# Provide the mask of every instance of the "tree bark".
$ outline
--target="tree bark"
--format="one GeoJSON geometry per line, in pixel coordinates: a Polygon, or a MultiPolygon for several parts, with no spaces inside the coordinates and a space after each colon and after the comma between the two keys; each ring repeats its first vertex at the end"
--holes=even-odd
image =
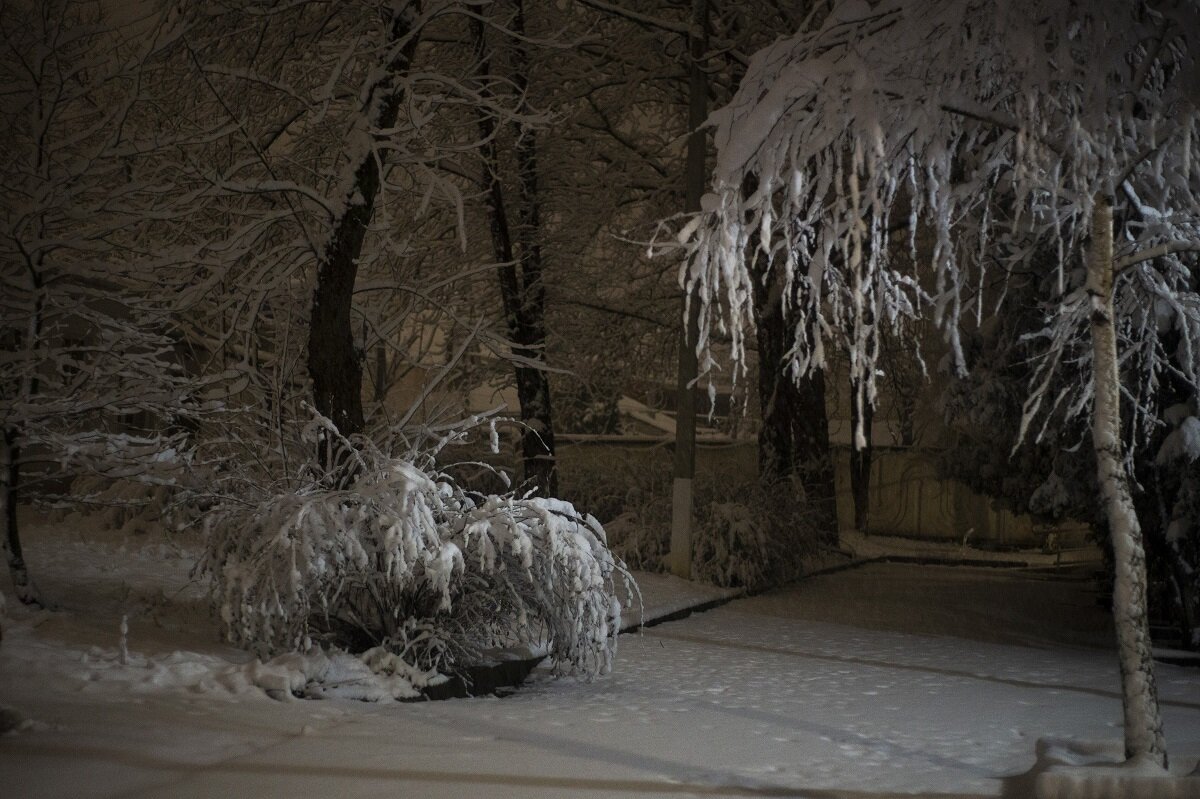
{"type": "Polygon", "coordinates": [[[830,451],[823,370],[815,369],[806,376],[796,377],[787,373],[786,359],[794,334],[784,316],[782,279],[769,273],[765,256],[758,252],[755,261],[754,300],[758,359],[758,387],[762,427],[758,436],[759,483],[768,486],[796,477],[804,488],[807,508],[815,528],[826,543],[836,544],[838,536],[834,471],[830,451]]]}
{"type": "MultiPolygon", "coordinates": [[[[21,472],[20,447],[17,442],[17,428],[5,426],[0,441],[0,500],[3,504],[0,514],[4,528],[3,544],[15,594],[22,603],[39,608],[43,606],[35,584],[30,577],[23,555],[17,514],[20,497],[21,472]]],[[[30,288],[34,296],[33,308],[24,337],[15,326],[12,331],[14,351],[22,348],[35,349],[41,340],[45,298],[42,274],[42,255],[38,254],[29,265],[30,288]]],[[[37,394],[40,383],[36,369],[30,369],[22,376],[17,395],[30,403],[37,394]]],[[[38,218],[38,235],[44,234],[44,218],[38,218]]],[[[45,162],[39,149],[37,166],[41,171],[45,162]]]]}
{"type": "MultiPolygon", "coordinates": [[[[540,242],[536,142],[532,129],[517,130],[516,154],[519,191],[518,225],[515,238],[511,229],[501,174],[502,170],[496,138],[500,130],[493,113],[481,110],[478,122],[483,146],[485,200],[495,259],[500,265],[497,272],[506,325],[517,361],[514,368],[522,425],[522,464],[525,487],[548,497],[558,494],[550,386],[545,369],[540,366],[545,361],[545,293],[540,242]]],[[[513,81],[521,97],[520,106],[524,110],[528,76],[528,61],[522,38],[524,26],[523,4],[518,0],[512,29],[519,39],[515,46],[513,81]]],[[[492,67],[483,22],[472,20],[480,74],[486,82],[492,67]]]]}
{"type": "Polygon", "coordinates": [[[794,456],[795,468],[805,489],[808,506],[821,541],[834,547],[840,542],[837,516],[835,472],[829,436],[824,371],[815,368],[807,377],[790,380],[788,390],[796,394],[792,406],[794,410],[793,427],[794,456]]]}
{"type": "Polygon", "coordinates": [[[1120,385],[1113,303],[1113,215],[1111,199],[1104,195],[1096,196],[1092,220],[1092,239],[1088,257],[1087,289],[1091,305],[1091,331],[1095,395],[1092,428],[1098,476],[1110,532],[1114,556],[1113,611],[1122,684],[1126,758],[1149,759],[1165,768],[1167,757],[1156,687],[1147,612],[1147,588],[1146,565],[1141,530],[1135,513],[1123,456],[1120,425],[1120,385]]]}
{"type": "MultiPolygon", "coordinates": [[[[362,433],[365,424],[362,402],[363,357],[355,345],[351,315],[358,262],[381,183],[380,158],[373,147],[367,148],[354,168],[352,185],[344,199],[344,212],[336,222],[318,264],[311,306],[307,364],[313,387],[315,409],[332,421],[341,437],[349,438],[362,433]]],[[[398,46],[385,76],[369,89],[365,111],[372,131],[394,127],[404,95],[393,81],[409,69],[419,38],[413,30],[416,3],[393,12],[389,33],[389,44],[398,46]]],[[[337,441],[318,444],[318,459],[335,484],[344,488],[355,476],[348,454],[337,441]]],[[[385,136],[372,133],[377,142],[385,136]]]]}
{"type": "MultiPolygon", "coordinates": [[[[517,231],[517,242],[520,261],[520,326],[524,337],[519,341],[524,348],[521,356],[544,363],[546,346],[544,273],[540,239],[542,232],[539,197],[536,132],[532,126],[522,125],[517,133],[516,154],[518,175],[520,224],[517,231]]],[[[556,496],[558,492],[550,384],[546,370],[537,368],[520,368],[517,375],[518,396],[525,429],[522,442],[525,481],[546,496],[556,496]]],[[[520,100],[519,111],[528,111],[526,99],[529,89],[529,61],[526,41],[524,0],[515,0],[514,33],[514,83],[520,100]]]]}
{"type": "Polygon", "coordinates": [[[19,498],[20,454],[13,431],[6,429],[0,440],[0,505],[0,516],[5,528],[3,539],[9,571],[16,597],[24,604],[36,607],[42,606],[37,589],[30,577],[23,556],[18,527],[17,508],[19,498]]]}
{"type": "Polygon", "coordinates": [[[873,453],[872,442],[873,407],[866,394],[866,388],[863,382],[851,379],[851,409],[852,445],[850,451],[850,475],[855,529],[864,533],[868,532],[870,500],[870,479],[873,453]],[[858,441],[860,429],[862,434],[862,441],[858,441]]]}

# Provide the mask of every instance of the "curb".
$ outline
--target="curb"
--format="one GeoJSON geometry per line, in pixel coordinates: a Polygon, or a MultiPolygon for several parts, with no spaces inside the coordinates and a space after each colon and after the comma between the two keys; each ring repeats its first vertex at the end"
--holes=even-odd
{"type": "Polygon", "coordinates": [[[644,620],[639,623],[632,623],[621,628],[619,634],[633,633],[665,623],[682,619],[694,614],[706,612],[726,604],[736,599],[744,598],[753,594],[743,591],[709,600],[705,600],[694,605],[668,612],[648,620],[644,620]]]}

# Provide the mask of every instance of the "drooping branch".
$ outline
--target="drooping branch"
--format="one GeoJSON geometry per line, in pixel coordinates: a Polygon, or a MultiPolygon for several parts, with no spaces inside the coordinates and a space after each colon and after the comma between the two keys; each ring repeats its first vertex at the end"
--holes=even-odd
{"type": "Polygon", "coordinates": [[[1200,187],[1194,158],[1200,114],[1193,88],[1200,77],[1191,34],[1159,46],[1163,28],[1194,31],[1194,9],[1187,4],[1135,5],[1035,0],[883,0],[877,4],[832,3],[827,19],[757,53],[736,98],[713,116],[719,160],[704,215],[681,231],[679,239],[689,251],[687,278],[706,307],[705,325],[732,330],[734,359],[743,357],[742,331],[753,328],[748,306],[754,283],[745,244],[756,234],[790,279],[822,291],[820,301],[799,313],[817,334],[802,364],[819,361],[826,341],[847,348],[853,375],[874,375],[877,350],[866,335],[860,288],[871,287],[882,300],[869,324],[895,327],[926,304],[912,299],[929,287],[934,315],[959,368],[967,368],[960,331],[969,308],[981,322],[989,270],[1012,274],[1051,241],[1058,280],[1046,280],[1044,329],[1027,338],[1039,343],[1021,433],[1037,410],[1093,423],[1111,533],[1123,549],[1113,618],[1120,629],[1127,753],[1165,765],[1146,627],[1145,571],[1136,517],[1132,517],[1122,439],[1142,447],[1153,416],[1156,376],[1165,369],[1187,381],[1193,400],[1200,395],[1192,341],[1200,338],[1200,306],[1193,277],[1174,258],[1142,269],[1113,288],[1112,272],[1160,256],[1199,251],[1200,187]],[[1122,433],[1121,377],[1135,365],[1148,384],[1128,407],[1135,422],[1122,433]],[[1078,284],[1077,264],[1090,242],[1092,273],[1105,275],[1092,296],[1105,299],[1097,308],[1078,284]],[[893,213],[914,221],[906,257],[886,236],[893,213]],[[1113,191],[1124,190],[1134,205],[1117,208],[1117,241],[1136,251],[1113,264],[1113,191]],[[1090,368],[1093,378],[1059,389],[1051,378],[1063,363],[1090,368]],[[762,187],[748,198],[739,191],[746,174],[754,174],[762,187]],[[1183,339],[1174,348],[1161,335],[1167,317],[1183,339]],[[853,269],[852,291],[835,265],[839,256],[853,269]],[[1090,319],[1094,344],[1086,347],[1090,319]]]}
{"type": "Polygon", "coordinates": [[[1200,252],[1200,241],[1173,241],[1144,249],[1118,259],[1114,263],[1114,271],[1118,274],[1127,269],[1147,261],[1173,254],[1188,252],[1200,252]]]}

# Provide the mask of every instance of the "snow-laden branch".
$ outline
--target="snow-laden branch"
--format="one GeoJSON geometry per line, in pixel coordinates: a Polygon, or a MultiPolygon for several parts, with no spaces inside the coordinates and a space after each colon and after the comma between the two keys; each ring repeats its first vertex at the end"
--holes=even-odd
{"type": "Polygon", "coordinates": [[[1114,269],[1118,272],[1122,272],[1127,269],[1147,261],[1178,253],[1195,253],[1200,252],[1200,240],[1195,241],[1180,241],[1168,242],[1141,250],[1115,260],[1114,269]]]}
{"type": "MultiPolygon", "coordinates": [[[[1200,250],[1200,175],[1192,155],[1200,145],[1195,97],[1187,87],[1195,80],[1196,60],[1184,31],[1197,31],[1195,8],[1171,3],[1151,14],[1116,5],[1084,14],[1070,3],[927,0],[923,2],[836,3],[819,25],[757,52],[736,97],[710,118],[719,155],[704,212],[679,235],[689,255],[680,279],[706,308],[700,340],[707,341],[714,326],[730,328],[735,360],[744,354],[744,332],[753,326],[750,259],[758,251],[806,298],[787,311],[795,331],[794,369],[799,373],[822,364],[831,345],[848,349],[852,374],[871,385],[877,324],[894,325],[928,310],[940,324],[958,369],[966,367],[958,333],[968,307],[978,319],[989,299],[978,293],[989,274],[1021,266],[1024,252],[1052,252],[1058,296],[1066,297],[1089,235],[1094,197],[1113,195],[1123,228],[1118,232],[1119,267],[1145,266],[1148,259],[1200,250]],[[909,218],[907,242],[893,240],[894,214],[909,218]],[[1129,94],[1136,96],[1137,116],[1122,116],[1129,94]]],[[[1122,281],[1121,290],[1140,292],[1152,285],[1161,297],[1195,290],[1166,264],[1144,281],[1122,281]]],[[[1086,336],[1086,319],[1076,319],[1075,334],[1086,336]]]]}
{"type": "MultiPolygon", "coordinates": [[[[635,11],[604,0],[575,0],[580,4],[609,15],[624,19],[646,28],[687,37],[691,29],[688,23],[669,20],[635,11]]],[[[749,65],[749,58],[732,44],[725,42],[715,42],[717,49],[744,65],[749,65]]]]}
{"type": "Polygon", "coordinates": [[[1195,409],[1200,403],[1200,277],[1192,266],[1200,249],[1200,170],[1195,159],[1200,123],[1200,7],[1188,2],[1079,4],[1070,0],[930,0],[868,3],[836,2],[821,24],[758,52],[735,99],[712,117],[718,156],[711,193],[678,238],[687,253],[680,280],[704,309],[699,346],[706,346],[714,326],[732,329],[734,358],[743,359],[745,331],[753,327],[755,280],[784,280],[801,299],[787,310],[794,326],[793,370],[799,375],[822,363],[828,343],[846,350],[852,378],[874,396],[880,325],[894,329],[927,310],[941,327],[958,372],[968,367],[959,331],[971,318],[983,325],[988,273],[1051,267],[1038,283],[1045,312],[1044,329],[1026,337],[1033,368],[1017,442],[1040,420],[1084,420],[1091,429],[1096,475],[1115,555],[1114,613],[1121,664],[1126,755],[1166,767],[1166,752],[1149,647],[1145,555],[1129,477],[1135,454],[1162,423],[1160,395],[1165,381],[1195,409]],[[907,247],[889,238],[892,214],[909,217],[907,247]]]}

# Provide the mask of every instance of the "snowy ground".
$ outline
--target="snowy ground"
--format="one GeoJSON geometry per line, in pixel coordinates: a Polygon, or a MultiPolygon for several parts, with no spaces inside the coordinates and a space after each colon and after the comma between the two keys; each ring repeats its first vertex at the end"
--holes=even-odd
{"type": "Polygon", "coordinates": [[[964,541],[919,539],[864,534],[857,531],[847,530],[840,533],[841,548],[856,559],[892,558],[931,559],[942,561],[958,561],[1004,563],[1020,562],[1030,566],[1056,567],[1099,562],[1101,553],[1092,545],[1076,546],[1059,551],[982,549],[971,545],[970,535],[964,541]]]}
{"type": "MultiPolygon", "coordinates": [[[[0,792],[7,797],[373,796],[492,797],[808,796],[844,799],[894,796],[1028,796],[1037,739],[1120,742],[1118,680],[1105,617],[1086,580],[1028,571],[879,563],[811,579],[790,590],[733,602],[711,611],[623,637],[614,674],[593,683],[553,680],[541,673],[514,697],[416,704],[271,700],[256,684],[244,654],[217,643],[198,585],[186,583],[191,551],[147,536],[127,538],[74,526],[42,524],[28,531],[27,557],[58,612],[31,614],[9,602],[0,651],[0,704],[16,708],[28,722],[0,740],[0,792]],[[129,617],[127,664],[120,663],[119,628],[122,614],[129,617]]],[[[1200,669],[1164,666],[1158,672],[1173,770],[1189,771],[1200,756],[1200,669]]],[[[668,578],[650,577],[645,588],[652,614],[717,595],[668,578]]]]}

